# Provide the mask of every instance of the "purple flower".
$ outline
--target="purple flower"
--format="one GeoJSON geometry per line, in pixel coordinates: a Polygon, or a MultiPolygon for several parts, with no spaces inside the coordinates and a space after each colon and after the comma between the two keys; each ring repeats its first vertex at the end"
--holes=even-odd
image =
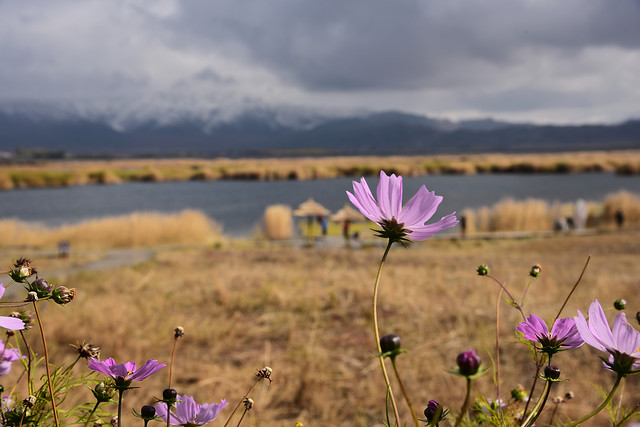
{"type": "Polygon", "coordinates": [[[132,381],[141,381],[158,371],[167,364],[159,364],[157,360],[151,359],[138,369],[135,362],[128,362],[124,364],[117,364],[112,357],[104,361],[100,361],[96,359],[91,359],[88,366],[92,370],[102,373],[114,379],[116,383],[116,388],[127,389],[132,381]]]}
{"type": "Polygon", "coordinates": [[[0,376],[3,376],[9,373],[11,369],[12,363],[20,359],[20,354],[18,350],[13,348],[7,349],[4,342],[0,339],[0,376]]]}
{"type": "MultiPolygon", "coordinates": [[[[11,330],[21,330],[25,329],[24,323],[21,319],[13,317],[0,316],[0,327],[11,330]]],[[[0,298],[2,297],[6,289],[2,283],[0,283],[0,298]]]]}
{"type": "Polygon", "coordinates": [[[557,319],[554,323],[550,332],[544,320],[532,313],[527,319],[519,324],[515,329],[523,333],[525,338],[531,341],[538,342],[541,346],[541,350],[550,356],[560,351],[581,347],[585,343],[576,328],[574,320],[570,318],[557,319]]]}
{"type": "Polygon", "coordinates": [[[363,176],[360,182],[353,181],[353,194],[347,191],[348,198],[367,218],[381,226],[383,230],[378,234],[382,237],[387,237],[396,241],[400,241],[410,239],[416,241],[425,240],[441,230],[455,226],[458,222],[455,216],[455,212],[444,217],[436,223],[425,225],[426,221],[432,217],[443,198],[428,191],[423,184],[417,192],[407,203],[403,208],[402,203],[403,194],[402,183],[402,177],[394,174],[388,176],[381,170],[379,183],[377,189],[377,203],[363,176]]]}
{"type": "MultiPolygon", "coordinates": [[[[216,419],[220,411],[229,404],[223,399],[220,403],[216,404],[212,403],[196,404],[194,398],[186,395],[178,396],[174,411],[170,411],[170,424],[181,426],[196,426],[206,424],[216,419]]],[[[164,402],[155,405],[157,415],[161,417],[166,422],[167,420],[167,406],[164,402]]]]}
{"type": "Polygon", "coordinates": [[[596,300],[590,304],[588,322],[579,310],[578,315],[574,318],[577,329],[586,343],[599,350],[609,354],[609,360],[604,362],[606,368],[611,370],[622,376],[640,372],[640,332],[634,329],[626,319],[625,313],[621,313],[616,316],[612,330],[609,326],[607,319],[599,302],[596,300]]]}

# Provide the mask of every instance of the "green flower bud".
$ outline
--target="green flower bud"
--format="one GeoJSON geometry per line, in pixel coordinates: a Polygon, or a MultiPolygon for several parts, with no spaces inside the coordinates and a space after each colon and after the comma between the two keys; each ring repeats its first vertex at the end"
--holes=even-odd
{"type": "Polygon", "coordinates": [[[99,382],[92,391],[97,401],[101,403],[109,402],[115,393],[115,389],[107,385],[103,382],[99,382]]]}
{"type": "Polygon", "coordinates": [[[478,266],[476,272],[477,270],[478,275],[483,276],[484,276],[488,275],[489,271],[489,268],[484,264],[480,264],[482,265],[478,266]]]}
{"type": "Polygon", "coordinates": [[[615,300],[613,305],[616,310],[620,311],[625,309],[626,307],[626,300],[621,298],[616,300],[615,300]]]}
{"type": "Polygon", "coordinates": [[[76,294],[76,288],[69,289],[63,286],[59,286],[52,292],[52,298],[57,304],[64,305],[70,302],[75,298],[76,294]]]}
{"type": "Polygon", "coordinates": [[[533,266],[532,265],[529,275],[534,278],[537,278],[541,272],[541,266],[538,264],[537,264],[533,266]]]}

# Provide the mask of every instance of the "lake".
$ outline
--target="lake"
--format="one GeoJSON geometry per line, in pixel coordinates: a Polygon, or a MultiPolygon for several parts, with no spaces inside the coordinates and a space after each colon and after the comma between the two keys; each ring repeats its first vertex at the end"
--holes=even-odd
{"type": "MultiPolygon", "coordinates": [[[[334,212],[348,202],[345,191],[352,189],[352,178],[337,178],[327,180],[295,181],[204,181],[141,183],[0,191],[0,218],[10,218],[43,223],[50,226],[74,223],[90,219],[127,214],[138,211],[176,212],[186,209],[200,210],[223,225],[225,234],[234,235],[249,235],[260,220],[267,205],[284,204],[294,207],[311,197],[334,212]]],[[[608,194],[623,190],[640,194],[640,176],[621,176],[609,173],[587,173],[583,174],[495,174],[473,175],[434,175],[404,178],[405,202],[422,184],[445,199],[433,218],[437,219],[453,211],[460,212],[464,209],[492,205],[507,197],[518,199],[535,198],[549,201],[570,202],[580,199],[600,201],[608,194]]],[[[374,193],[378,178],[371,177],[367,180],[374,193]]]]}

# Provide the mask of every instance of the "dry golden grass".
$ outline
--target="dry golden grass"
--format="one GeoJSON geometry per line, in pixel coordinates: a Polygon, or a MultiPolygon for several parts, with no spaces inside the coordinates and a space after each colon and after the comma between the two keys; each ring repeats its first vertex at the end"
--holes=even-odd
{"type": "MultiPolygon", "coordinates": [[[[293,427],[298,419],[306,426],[369,426],[382,425],[385,392],[377,361],[371,356],[375,349],[371,320],[371,291],[382,249],[381,245],[363,250],[333,249],[303,249],[290,247],[158,249],[155,260],[139,266],[104,272],[65,274],[65,263],[74,264],[75,251],[69,260],[34,258],[35,264],[46,278],[48,271],[60,271],[55,279],[66,286],[78,288],[78,298],[65,308],[47,304],[43,312],[54,363],[72,356],[69,344],[85,340],[102,347],[103,358],[114,356],[118,361],[156,359],[169,361],[174,327],[184,326],[185,336],[178,345],[174,384],[180,393],[194,394],[201,403],[226,399],[234,404],[253,383],[256,370],[268,365],[273,368],[273,384],[260,384],[252,394],[256,404],[244,426],[293,427]]],[[[617,297],[627,298],[630,321],[640,306],[639,283],[640,230],[586,236],[564,235],[545,239],[499,240],[431,240],[408,248],[393,247],[382,276],[379,310],[381,332],[400,334],[404,347],[411,352],[398,358],[400,372],[419,411],[433,398],[457,411],[464,396],[464,380],[448,374],[459,352],[474,347],[489,366],[495,351],[495,307],[499,288],[489,279],[476,276],[475,267],[485,262],[514,295],[520,295],[528,281],[530,265],[541,263],[543,271],[530,288],[525,310],[551,320],[578,277],[588,256],[592,256],[586,275],[564,311],[564,316],[575,316],[577,308],[584,312],[595,297],[608,308],[617,297]]],[[[576,398],[559,408],[559,415],[584,415],[603,400],[593,385],[609,388],[615,378],[603,369],[597,351],[587,347],[554,356],[554,362],[569,381],[556,384],[553,395],[574,391],[576,398]]],[[[512,329],[520,319],[517,311],[501,303],[501,353],[502,397],[519,384],[529,387],[534,370],[526,347],[516,342],[512,329]]],[[[127,392],[124,404],[137,408],[152,401],[167,386],[168,368],[144,382],[139,390],[127,392]]],[[[624,404],[635,404],[640,393],[640,374],[626,379],[624,404]]],[[[477,392],[496,398],[490,374],[476,381],[477,392]]],[[[1,258],[5,265],[28,253],[4,253],[1,258]]],[[[403,419],[410,420],[404,404],[400,404],[403,419]]],[[[599,416],[592,425],[604,425],[605,416],[599,416]]],[[[135,423],[127,409],[127,425],[135,423]]],[[[229,407],[221,415],[222,419],[232,411],[229,407]]],[[[34,330],[29,339],[39,341],[34,330]]],[[[548,412],[537,423],[543,426],[548,412]]]]}
{"type": "Polygon", "coordinates": [[[287,240],[293,238],[293,219],[291,206],[283,205],[273,205],[267,207],[264,214],[261,230],[265,238],[272,240],[287,240]]]}
{"type": "Polygon", "coordinates": [[[614,171],[623,174],[640,174],[640,150],[623,151],[602,151],[559,153],[450,155],[428,156],[398,156],[378,157],[370,156],[239,159],[140,159],[100,161],[59,161],[20,165],[6,164],[0,171],[0,189],[32,187],[79,185],[91,183],[106,184],[128,181],[163,181],[232,179],[275,180],[297,179],[301,180],[351,176],[374,175],[381,169],[406,176],[446,173],[450,174],[501,173],[519,172],[524,173],[557,173],[614,171]]]}
{"type": "Polygon", "coordinates": [[[41,225],[9,219],[0,221],[0,234],[2,238],[1,246],[54,246],[61,241],[68,241],[76,248],[112,248],[139,247],[168,244],[203,243],[212,243],[221,240],[221,228],[200,211],[186,210],[176,214],[144,213],[135,213],[125,216],[91,220],[76,224],[49,228],[41,225]]]}

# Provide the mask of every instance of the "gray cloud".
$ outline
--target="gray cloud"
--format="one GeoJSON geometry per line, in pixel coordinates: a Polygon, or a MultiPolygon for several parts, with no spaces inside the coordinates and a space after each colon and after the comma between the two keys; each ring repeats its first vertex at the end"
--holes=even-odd
{"type": "Polygon", "coordinates": [[[331,110],[398,109],[449,118],[490,116],[509,119],[544,121],[620,120],[640,115],[634,101],[640,94],[640,3],[636,0],[563,0],[488,0],[480,1],[351,0],[282,0],[154,1],[133,0],[118,2],[33,0],[29,2],[0,1],[0,103],[33,101],[65,103],[86,112],[105,111],[126,122],[124,115],[176,117],[180,111],[205,115],[217,110],[216,117],[228,117],[255,106],[295,106],[331,110]]]}

